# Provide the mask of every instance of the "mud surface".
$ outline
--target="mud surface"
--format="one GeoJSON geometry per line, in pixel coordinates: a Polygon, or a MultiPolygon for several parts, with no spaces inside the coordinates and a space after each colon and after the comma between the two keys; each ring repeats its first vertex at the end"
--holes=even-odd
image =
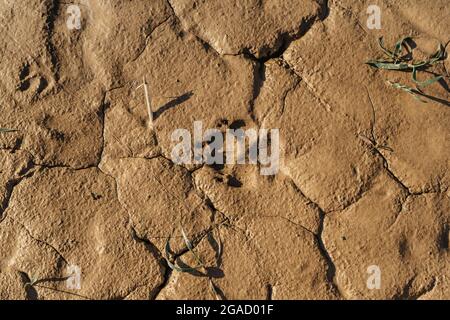
{"type": "Polygon", "coordinates": [[[405,35],[415,36],[418,51],[426,55],[450,40],[449,0],[376,0],[368,2],[357,0],[87,0],[71,3],[55,0],[1,1],[0,6],[0,98],[1,114],[0,127],[17,130],[0,134],[0,299],[450,299],[450,189],[450,127],[449,58],[433,70],[445,76],[443,80],[426,88],[426,104],[387,84],[387,80],[411,83],[409,73],[376,70],[363,63],[381,55],[376,40],[382,35],[389,46],[405,35]],[[202,121],[204,128],[280,129],[281,164],[276,176],[263,176],[256,165],[176,165],[171,159],[173,130],[181,127],[192,131],[194,121],[202,121]],[[197,263],[182,238],[181,225],[207,268],[189,272],[172,271],[165,259],[165,247],[169,237],[174,260],[194,267],[197,263]],[[381,7],[382,29],[367,28],[367,8],[373,3],[381,7]],[[142,83],[144,76],[148,84],[154,116],[153,128],[149,122],[142,83]],[[374,266],[380,274],[380,287],[371,289],[369,284],[374,266]],[[78,269],[79,286],[67,275],[78,269]]]}

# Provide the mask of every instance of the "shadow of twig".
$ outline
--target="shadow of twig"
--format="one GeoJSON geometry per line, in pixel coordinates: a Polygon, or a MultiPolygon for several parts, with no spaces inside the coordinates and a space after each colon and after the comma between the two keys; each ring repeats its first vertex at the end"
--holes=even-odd
{"type": "Polygon", "coordinates": [[[417,94],[435,102],[439,103],[448,107],[450,107],[450,102],[444,99],[439,98],[429,95],[426,94],[422,92],[418,92],[417,90],[417,94]]]}
{"type": "Polygon", "coordinates": [[[154,118],[155,120],[159,117],[165,112],[187,101],[193,96],[193,93],[194,92],[190,91],[172,100],[166,104],[160,107],[158,110],[154,112],[154,118]]]}

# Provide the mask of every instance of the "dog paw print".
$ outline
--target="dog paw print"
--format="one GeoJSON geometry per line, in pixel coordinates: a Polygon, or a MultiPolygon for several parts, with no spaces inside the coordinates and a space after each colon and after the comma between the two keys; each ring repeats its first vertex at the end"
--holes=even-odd
{"type": "Polygon", "coordinates": [[[243,184],[242,183],[241,181],[234,176],[229,174],[217,173],[213,178],[213,180],[219,183],[223,183],[232,188],[241,188],[243,184]]]}
{"type": "Polygon", "coordinates": [[[33,99],[44,94],[49,90],[49,83],[46,77],[41,74],[37,66],[26,63],[22,68],[19,73],[19,83],[17,88],[20,92],[24,92],[31,93],[33,99]]]}
{"type": "Polygon", "coordinates": [[[240,119],[232,121],[227,120],[229,119],[225,119],[221,118],[223,119],[218,120],[216,124],[216,127],[219,129],[226,129],[237,130],[242,128],[246,126],[246,124],[244,120],[240,119]]]}

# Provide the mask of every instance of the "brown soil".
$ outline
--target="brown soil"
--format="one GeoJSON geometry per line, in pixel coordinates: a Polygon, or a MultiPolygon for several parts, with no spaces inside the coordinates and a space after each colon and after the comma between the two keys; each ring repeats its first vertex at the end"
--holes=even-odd
{"type": "Polygon", "coordinates": [[[422,104],[407,93],[387,85],[387,79],[411,84],[409,73],[376,70],[363,63],[381,55],[376,40],[382,35],[390,45],[406,34],[417,39],[417,51],[427,55],[439,43],[448,44],[450,25],[448,0],[421,1],[417,0],[150,0],[74,0],[81,10],[81,30],[67,28],[69,3],[56,0],[1,1],[0,6],[0,76],[1,127],[18,130],[0,135],[0,299],[325,299],[450,299],[449,231],[450,217],[450,127],[449,58],[435,70],[446,77],[424,90],[433,98],[422,104]],[[204,165],[180,166],[171,162],[172,132],[179,127],[192,130],[194,121],[203,121],[204,128],[280,128],[282,162],[277,176],[261,176],[257,165],[227,165],[221,168],[204,165]],[[197,264],[181,238],[180,222],[208,268],[186,273],[171,270],[165,260],[165,242],[171,236],[171,248],[188,266],[197,264]],[[382,30],[367,29],[367,7],[373,3],[382,9],[382,30]],[[137,89],[144,76],[148,83],[155,120],[151,130],[142,89],[137,89]],[[68,288],[66,278],[69,265],[81,267],[81,289],[68,288]],[[376,265],[381,272],[381,288],[372,290],[367,287],[368,267],[376,265]]]}

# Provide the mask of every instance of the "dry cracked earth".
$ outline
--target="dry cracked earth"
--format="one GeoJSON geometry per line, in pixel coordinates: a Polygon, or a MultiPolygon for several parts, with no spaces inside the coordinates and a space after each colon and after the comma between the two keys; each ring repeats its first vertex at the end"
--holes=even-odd
{"type": "Polygon", "coordinates": [[[373,69],[364,62],[381,54],[376,40],[383,35],[388,45],[405,35],[414,35],[418,53],[431,54],[439,43],[446,45],[450,39],[449,0],[129,0],[30,0],[0,1],[0,85],[1,127],[17,130],[0,134],[0,299],[450,299],[449,241],[450,205],[450,115],[448,82],[449,57],[436,67],[445,79],[426,88],[427,103],[422,103],[404,91],[388,86],[387,79],[409,84],[411,74],[373,69]],[[279,128],[281,155],[279,174],[262,177],[256,165],[176,165],[171,159],[171,133],[178,128],[191,129],[196,119],[209,128],[279,128]],[[207,268],[190,272],[172,270],[166,261],[165,248],[169,236],[173,260],[190,265],[197,263],[180,235],[181,225],[207,268]],[[367,7],[373,3],[381,7],[382,29],[367,28],[367,7]],[[150,128],[143,90],[137,88],[147,78],[155,125],[150,128]],[[68,287],[67,270],[76,265],[81,271],[79,288],[68,287]],[[379,268],[381,283],[377,288],[368,288],[369,266],[379,268]],[[69,28],[70,5],[79,7],[80,29],[69,28]]]}

